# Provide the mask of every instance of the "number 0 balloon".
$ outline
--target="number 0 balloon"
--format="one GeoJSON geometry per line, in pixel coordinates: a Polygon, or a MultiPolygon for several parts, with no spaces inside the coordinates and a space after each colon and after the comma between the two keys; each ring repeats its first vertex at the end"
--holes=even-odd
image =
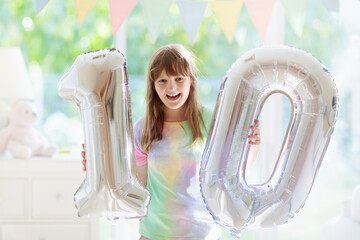
{"type": "Polygon", "coordinates": [[[310,191],[323,158],[331,136],[337,114],[338,100],[336,87],[327,69],[316,59],[310,54],[295,48],[284,46],[264,47],[249,51],[234,63],[223,80],[218,98],[202,160],[200,174],[201,190],[207,207],[217,223],[227,227],[238,233],[245,227],[251,228],[272,227],[286,222],[302,207],[310,191]],[[248,185],[245,179],[246,167],[249,148],[247,137],[250,133],[250,127],[257,118],[266,99],[273,93],[281,93],[287,95],[292,105],[292,115],[276,165],[270,178],[265,184],[248,185]]]}
{"type": "Polygon", "coordinates": [[[135,172],[135,159],[133,141],[133,134],[129,88],[125,57],[118,51],[114,49],[107,49],[79,55],[71,67],[60,81],[58,87],[59,95],[66,100],[76,103],[80,110],[84,129],[86,157],[87,161],[86,168],[86,177],[82,184],[75,194],[74,198],[79,216],[98,217],[104,216],[112,221],[121,217],[126,218],[138,218],[146,215],[150,197],[148,191],[138,182],[135,172]]]}

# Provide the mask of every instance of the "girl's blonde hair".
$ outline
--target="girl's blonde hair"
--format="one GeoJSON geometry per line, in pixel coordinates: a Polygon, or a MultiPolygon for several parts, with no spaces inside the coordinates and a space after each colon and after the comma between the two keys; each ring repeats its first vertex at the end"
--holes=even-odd
{"type": "Polygon", "coordinates": [[[185,48],[181,45],[177,44],[171,44],[159,48],[153,55],[150,60],[147,75],[147,87],[146,100],[147,104],[145,124],[141,140],[141,146],[144,152],[148,153],[150,149],[152,142],[157,142],[162,140],[162,136],[164,117],[164,105],[157,94],[155,88],[154,82],[160,75],[163,70],[170,76],[189,76],[191,81],[189,96],[184,104],[185,110],[185,116],[188,116],[188,121],[193,134],[193,141],[191,145],[196,144],[199,140],[203,141],[203,138],[200,126],[199,118],[205,129],[205,125],[201,113],[202,106],[199,104],[197,94],[197,69],[194,62],[192,54],[185,48]]]}

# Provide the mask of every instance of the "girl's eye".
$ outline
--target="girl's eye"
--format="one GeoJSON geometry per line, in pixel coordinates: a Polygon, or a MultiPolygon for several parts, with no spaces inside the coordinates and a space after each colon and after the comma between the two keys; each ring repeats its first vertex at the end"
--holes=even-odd
{"type": "Polygon", "coordinates": [[[165,79],[161,79],[157,81],[160,83],[165,83],[167,81],[165,79]]]}
{"type": "Polygon", "coordinates": [[[183,77],[178,77],[177,76],[176,81],[180,81],[183,80],[183,77]]]}

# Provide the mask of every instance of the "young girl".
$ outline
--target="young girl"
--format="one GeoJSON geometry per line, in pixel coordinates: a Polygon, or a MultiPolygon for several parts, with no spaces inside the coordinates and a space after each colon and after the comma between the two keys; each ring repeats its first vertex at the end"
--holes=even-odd
{"type": "MultiPolygon", "coordinates": [[[[201,158],[212,116],[212,113],[199,104],[197,94],[197,70],[191,53],[182,46],[177,44],[171,44],[160,48],[155,52],[150,61],[147,74],[147,88],[146,99],[147,103],[146,116],[138,121],[134,126],[135,152],[138,178],[150,192],[151,198],[147,216],[140,221],[140,228],[141,240],[184,239],[221,239],[220,230],[207,210],[200,191],[199,173],[201,158]]],[[[252,127],[254,134],[249,137],[249,143],[253,146],[260,143],[258,122],[252,127]]],[[[252,147],[250,155],[256,157],[257,148],[252,147]]]]}

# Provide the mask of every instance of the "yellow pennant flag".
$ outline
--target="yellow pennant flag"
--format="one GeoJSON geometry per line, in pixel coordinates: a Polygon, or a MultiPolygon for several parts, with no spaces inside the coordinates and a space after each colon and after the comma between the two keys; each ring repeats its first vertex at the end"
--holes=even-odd
{"type": "Polygon", "coordinates": [[[210,7],[215,15],[225,34],[227,38],[230,43],[232,42],[234,33],[238,20],[239,15],[241,11],[243,3],[243,0],[230,0],[226,1],[217,1],[211,2],[209,3],[210,7]]]}
{"type": "Polygon", "coordinates": [[[97,0],[74,0],[76,9],[76,11],[79,23],[81,25],[93,7],[96,1],[97,0]]]}

